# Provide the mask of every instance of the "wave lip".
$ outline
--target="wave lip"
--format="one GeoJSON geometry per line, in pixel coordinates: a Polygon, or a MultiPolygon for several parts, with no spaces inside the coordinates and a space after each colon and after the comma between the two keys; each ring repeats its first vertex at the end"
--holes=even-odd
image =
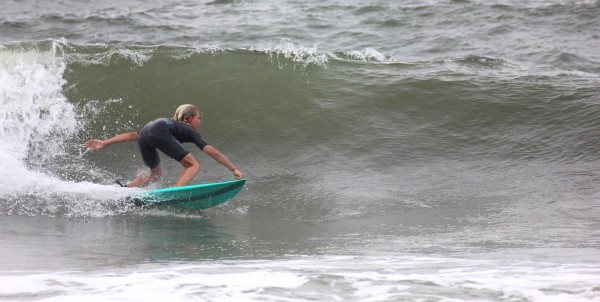
{"type": "Polygon", "coordinates": [[[591,59],[585,57],[578,54],[566,52],[561,52],[557,55],[556,55],[553,61],[552,60],[553,64],[567,70],[575,70],[593,74],[600,75],[600,61],[595,61],[591,59]]]}
{"type": "Polygon", "coordinates": [[[470,64],[493,68],[500,67],[501,67],[507,62],[503,59],[481,56],[471,55],[461,59],[457,59],[456,62],[466,64],[470,64]]]}

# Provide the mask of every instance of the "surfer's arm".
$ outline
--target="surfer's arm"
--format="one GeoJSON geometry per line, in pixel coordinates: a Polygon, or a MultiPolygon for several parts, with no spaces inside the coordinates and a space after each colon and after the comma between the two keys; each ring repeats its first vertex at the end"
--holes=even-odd
{"type": "Polygon", "coordinates": [[[210,145],[207,145],[201,150],[219,163],[225,166],[232,171],[236,179],[240,179],[243,178],[243,173],[236,168],[235,166],[228,158],[215,148],[210,145]]]}
{"type": "Polygon", "coordinates": [[[89,140],[84,143],[85,147],[94,151],[99,150],[114,144],[129,141],[137,141],[139,136],[137,131],[132,132],[123,133],[113,137],[106,140],[102,140],[96,139],[89,140]]]}

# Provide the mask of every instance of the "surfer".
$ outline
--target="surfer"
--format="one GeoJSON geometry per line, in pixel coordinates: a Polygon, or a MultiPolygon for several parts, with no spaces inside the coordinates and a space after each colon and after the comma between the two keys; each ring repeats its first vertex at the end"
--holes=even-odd
{"type": "Polygon", "coordinates": [[[184,147],[182,143],[192,142],[208,155],[232,171],[236,179],[240,179],[244,176],[227,157],[206,142],[197,131],[201,123],[199,111],[195,105],[185,104],[178,107],[172,119],[160,118],[148,123],[139,131],[124,133],[115,136],[106,140],[92,139],[85,142],[84,146],[91,150],[96,151],[117,143],[137,140],[144,164],[150,169],[149,174],[143,174],[127,184],[127,187],[142,187],[159,180],[163,174],[157,149],[183,165],[184,171],[174,187],[187,185],[200,171],[200,164],[188,150],[184,147]]]}

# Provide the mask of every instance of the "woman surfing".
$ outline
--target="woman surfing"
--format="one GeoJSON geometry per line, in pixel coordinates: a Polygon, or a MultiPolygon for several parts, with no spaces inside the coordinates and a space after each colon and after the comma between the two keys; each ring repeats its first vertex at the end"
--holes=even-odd
{"type": "Polygon", "coordinates": [[[243,178],[243,173],[224,155],[205,141],[198,132],[201,123],[199,110],[195,105],[185,104],[178,107],[173,118],[159,118],[148,123],[139,131],[124,133],[115,136],[106,140],[92,139],[85,142],[84,146],[91,150],[96,151],[117,143],[137,140],[143,161],[149,169],[149,173],[141,175],[126,185],[128,187],[143,187],[152,182],[160,180],[162,175],[162,169],[160,165],[160,160],[157,150],[159,150],[168,156],[182,164],[185,169],[174,187],[186,186],[200,171],[200,164],[188,150],[182,144],[191,142],[216,161],[231,170],[237,180],[243,178]]]}

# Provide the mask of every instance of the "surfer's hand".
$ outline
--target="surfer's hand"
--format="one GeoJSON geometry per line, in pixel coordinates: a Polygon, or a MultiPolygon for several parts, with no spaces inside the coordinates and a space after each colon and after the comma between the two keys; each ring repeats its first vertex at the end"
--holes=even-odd
{"type": "Polygon", "coordinates": [[[243,173],[237,169],[236,169],[232,171],[236,179],[238,180],[243,178],[243,173]]]}
{"type": "Polygon", "coordinates": [[[97,139],[93,139],[85,142],[84,145],[87,148],[91,150],[96,151],[101,149],[104,148],[104,142],[101,140],[97,139]]]}

